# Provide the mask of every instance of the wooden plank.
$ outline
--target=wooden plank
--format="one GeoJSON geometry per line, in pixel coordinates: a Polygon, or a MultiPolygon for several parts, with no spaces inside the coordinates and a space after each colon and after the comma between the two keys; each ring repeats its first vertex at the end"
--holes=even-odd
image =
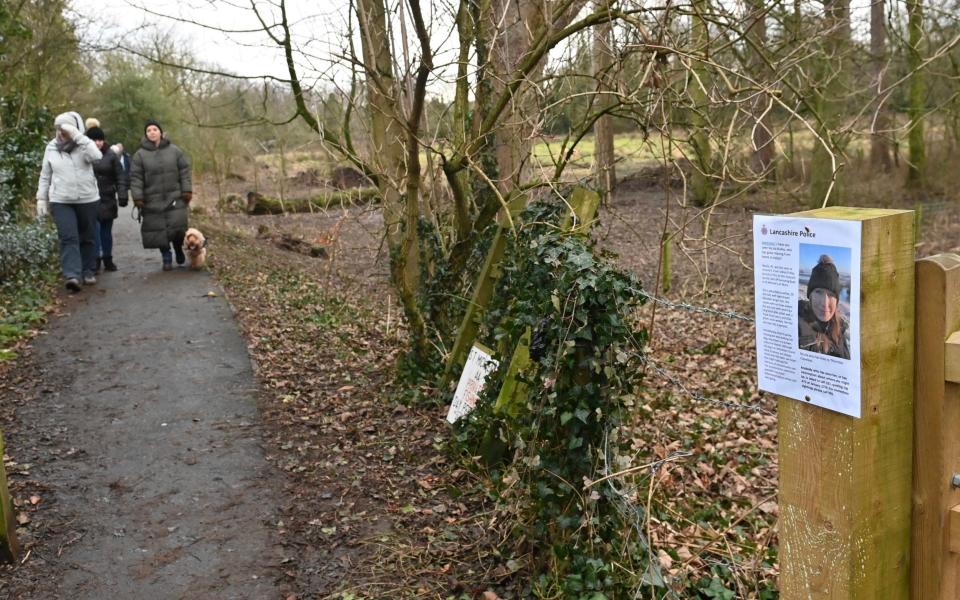
{"type": "Polygon", "coordinates": [[[954,383],[960,383],[960,331],[956,331],[945,341],[944,358],[945,380],[954,383]]]}
{"type": "Polygon", "coordinates": [[[913,501],[911,590],[914,600],[956,600],[960,595],[960,556],[948,553],[950,529],[946,522],[950,508],[958,502],[960,493],[950,488],[952,472],[960,472],[960,386],[946,383],[947,346],[943,341],[960,327],[960,258],[955,255],[939,255],[917,261],[916,308],[915,427],[913,501]]]}
{"type": "Polygon", "coordinates": [[[948,547],[950,552],[960,554],[960,505],[959,505],[952,508],[949,513],[949,543],[948,547]]]}
{"type": "MultiPolygon", "coordinates": [[[[16,534],[17,523],[15,511],[9,494],[4,464],[0,461],[0,561],[10,563],[15,562],[19,554],[19,549],[16,534]]],[[[3,456],[5,447],[2,432],[0,432],[0,459],[3,456]]]]}
{"type": "Polygon", "coordinates": [[[530,364],[529,348],[531,337],[531,328],[527,329],[521,337],[515,350],[495,404],[494,411],[498,413],[504,412],[512,417],[518,415],[526,397],[527,384],[517,378],[530,364]]]}
{"type": "Polygon", "coordinates": [[[442,381],[446,384],[450,382],[453,374],[461,369],[476,338],[484,310],[492,295],[499,277],[499,265],[503,257],[508,240],[506,233],[513,223],[513,218],[520,214],[526,203],[526,196],[518,193],[508,204],[510,218],[501,218],[484,263],[479,274],[455,340],[447,359],[442,381]]]}
{"type": "Polygon", "coordinates": [[[910,519],[913,370],[914,281],[912,212],[831,207],[800,214],[823,218],[858,220],[862,222],[861,300],[860,319],[862,418],[857,419],[783,397],[779,400],[780,534],[780,589],[783,600],[819,598],[899,600],[909,598],[910,519]]]}

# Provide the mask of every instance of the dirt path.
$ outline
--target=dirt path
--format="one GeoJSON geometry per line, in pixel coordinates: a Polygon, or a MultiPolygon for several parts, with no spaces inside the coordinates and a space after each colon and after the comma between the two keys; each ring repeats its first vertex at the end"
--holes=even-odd
{"type": "Polygon", "coordinates": [[[264,459],[251,363],[229,306],[208,274],[180,269],[162,273],[159,252],[140,249],[138,229],[125,209],[115,228],[115,257],[121,271],[101,275],[99,284],[65,299],[62,316],[52,319],[45,334],[34,341],[29,374],[17,374],[0,394],[3,403],[18,403],[17,418],[7,436],[8,453],[19,463],[11,468],[12,485],[19,489],[19,500],[32,493],[40,499],[21,540],[31,553],[20,568],[0,574],[0,597],[93,599],[114,598],[222,598],[263,599],[285,597],[278,577],[283,556],[277,535],[276,499],[270,497],[280,478],[264,459]]]}

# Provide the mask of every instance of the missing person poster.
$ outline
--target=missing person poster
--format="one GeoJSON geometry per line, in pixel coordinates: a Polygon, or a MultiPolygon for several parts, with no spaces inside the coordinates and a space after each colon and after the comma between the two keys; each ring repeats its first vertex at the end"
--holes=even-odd
{"type": "Polygon", "coordinates": [[[859,339],[861,222],[857,221],[833,220],[805,217],[755,216],[753,225],[756,333],[759,389],[774,393],[859,418],[861,414],[860,347],[859,339]]]}
{"type": "Polygon", "coordinates": [[[497,367],[499,363],[491,357],[489,352],[475,345],[471,349],[466,361],[447,416],[447,422],[453,423],[471,412],[475,407],[487,375],[497,367]]]}

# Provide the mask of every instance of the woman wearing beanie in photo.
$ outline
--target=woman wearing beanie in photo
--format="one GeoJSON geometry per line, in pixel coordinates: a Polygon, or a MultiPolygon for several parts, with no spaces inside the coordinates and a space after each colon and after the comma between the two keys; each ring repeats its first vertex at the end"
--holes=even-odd
{"type": "Polygon", "coordinates": [[[807,299],[799,301],[798,335],[800,349],[846,359],[851,358],[847,339],[848,331],[848,323],[838,311],[841,286],[838,270],[829,255],[821,255],[817,264],[813,269],[807,285],[807,299]]]}
{"type": "Polygon", "coordinates": [[[100,197],[92,164],[103,157],[100,150],[83,132],[83,119],[77,112],[67,112],[57,116],[54,122],[56,136],[46,145],[38,184],[37,199],[37,215],[42,218],[51,212],[57,228],[60,245],[60,260],[66,288],[73,292],[79,291],[82,283],[88,285],[96,284],[95,272],[96,268],[95,241],[97,214],[100,197]]]}
{"type": "Polygon", "coordinates": [[[126,206],[128,201],[127,190],[127,179],[119,158],[107,144],[103,130],[98,125],[87,129],[86,136],[92,139],[103,155],[101,159],[93,164],[93,168],[99,190],[100,200],[98,212],[96,243],[97,271],[101,264],[106,271],[116,271],[117,267],[113,260],[113,239],[112,234],[113,222],[118,216],[118,206],[126,206]]]}
{"type": "Polygon", "coordinates": [[[192,198],[192,181],[190,164],[182,151],[165,137],[159,123],[151,118],[146,122],[144,130],[145,136],[132,160],[131,181],[132,197],[142,216],[141,232],[143,248],[158,248],[162,256],[163,270],[172,270],[173,252],[178,265],[183,265],[186,259],[182,247],[183,241],[188,225],[188,205],[192,198]]]}

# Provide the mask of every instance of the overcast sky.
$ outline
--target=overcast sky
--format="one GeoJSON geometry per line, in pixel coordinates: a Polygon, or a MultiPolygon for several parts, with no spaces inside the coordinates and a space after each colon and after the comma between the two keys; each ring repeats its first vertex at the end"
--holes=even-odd
{"type": "MultiPolygon", "coordinates": [[[[145,36],[145,28],[154,27],[169,33],[192,50],[195,56],[206,63],[215,64],[236,74],[252,76],[269,75],[284,77],[287,73],[282,52],[275,48],[263,32],[244,33],[260,26],[247,0],[194,0],[182,1],[160,0],[71,0],[83,36],[87,41],[108,43],[123,39],[126,45],[134,45],[134,40],[145,36]],[[191,21],[231,32],[216,31],[186,22],[191,21]]],[[[293,26],[293,37],[300,50],[297,57],[305,71],[313,67],[316,72],[329,68],[328,58],[332,52],[341,52],[344,46],[346,0],[287,0],[288,19],[293,26]]],[[[258,0],[258,6],[269,9],[271,3],[258,0]]]]}

